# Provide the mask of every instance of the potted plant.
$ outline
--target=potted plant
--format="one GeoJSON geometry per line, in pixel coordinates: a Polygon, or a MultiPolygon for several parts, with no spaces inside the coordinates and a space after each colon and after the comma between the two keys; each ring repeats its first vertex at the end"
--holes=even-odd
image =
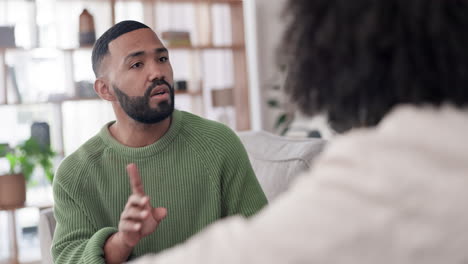
{"type": "Polygon", "coordinates": [[[47,179],[52,183],[53,177],[53,168],[52,159],[55,155],[50,146],[51,145],[40,145],[35,139],[31,138],[13,148],[9,148],[8,145],[0,145],[0,158],[7,158],[9,165],[9,172],[0,176],[0,208],[7,209],[17,208],[23,206],[26,199],[26,185],[33,185],[32,174],[37,165],[41,167],[47,179]]]}

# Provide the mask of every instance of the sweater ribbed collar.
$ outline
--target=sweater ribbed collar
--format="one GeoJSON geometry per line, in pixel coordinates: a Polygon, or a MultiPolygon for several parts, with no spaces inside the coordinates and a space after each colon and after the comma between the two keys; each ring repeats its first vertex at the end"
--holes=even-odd
{"type": "Polygon", "coordinates": [[[167,147],[175,138],[179,133],[182,126],[182,114],[179,110],[174,110],[170,127],[166,133],[158,140],[154,143],[150,145],[142,147],[129,147],[124,145],[120,143],[110,134],[109,130],[109,126],[116,122],[112,121],[108,123],[100,130],[99,135],[105,145],[112,149],[119,154],[130,157],[135,158],[144,158],[155,155],[159,153],[167,147]]]}

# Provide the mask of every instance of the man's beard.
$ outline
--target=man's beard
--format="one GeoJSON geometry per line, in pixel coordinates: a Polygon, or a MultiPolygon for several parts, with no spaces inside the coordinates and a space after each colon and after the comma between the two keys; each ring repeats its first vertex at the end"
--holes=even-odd
{"type": "Polygon", "coordinates": [[[164,80],[156,80],[147,89],[143,96],[129,96],[119,89],[116,85],[112,84],[114,90],[118,100],[122,108],[126,114],[136,121],[141,123],[148,124],[154,124],[162,121],[169,117],[173,113],[174,109],[174,89],[169,83],[164,80]],[[158,104],[155,108],[150,108],[151,91],[159,85],[166,85],[169,89],[170,97],[170,101],[163,101],[158,104]]]}

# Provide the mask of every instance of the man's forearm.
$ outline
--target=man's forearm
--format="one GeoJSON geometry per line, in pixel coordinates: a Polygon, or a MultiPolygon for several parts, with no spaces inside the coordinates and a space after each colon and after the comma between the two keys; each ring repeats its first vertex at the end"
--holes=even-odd
{"type": "Polygon", "coordinates": [[[104,246],[104,254],[106,263],[111,264],[117,263],[121,263],[127,261],[133,249],[125,244],[121,237],[121,233],[117,232],[108,238],[104,246]]]}

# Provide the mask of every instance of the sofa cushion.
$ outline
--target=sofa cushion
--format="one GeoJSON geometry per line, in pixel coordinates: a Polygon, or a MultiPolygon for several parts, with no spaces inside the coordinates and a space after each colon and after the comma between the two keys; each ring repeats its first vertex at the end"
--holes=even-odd
{"type": "Polygon", "coordinates": [[[268,200],[272,201],[280,194],[285,191],[293,180],[302,172],[308,170],[311,166],[315,157],[321,152],[325,144],[325,140],[314,138],[297,139],[284,137],[275,135],[262,131],[250,131],[246,132],[239,132],[238,134],[248,153],[253,168],[268,200]]]}

